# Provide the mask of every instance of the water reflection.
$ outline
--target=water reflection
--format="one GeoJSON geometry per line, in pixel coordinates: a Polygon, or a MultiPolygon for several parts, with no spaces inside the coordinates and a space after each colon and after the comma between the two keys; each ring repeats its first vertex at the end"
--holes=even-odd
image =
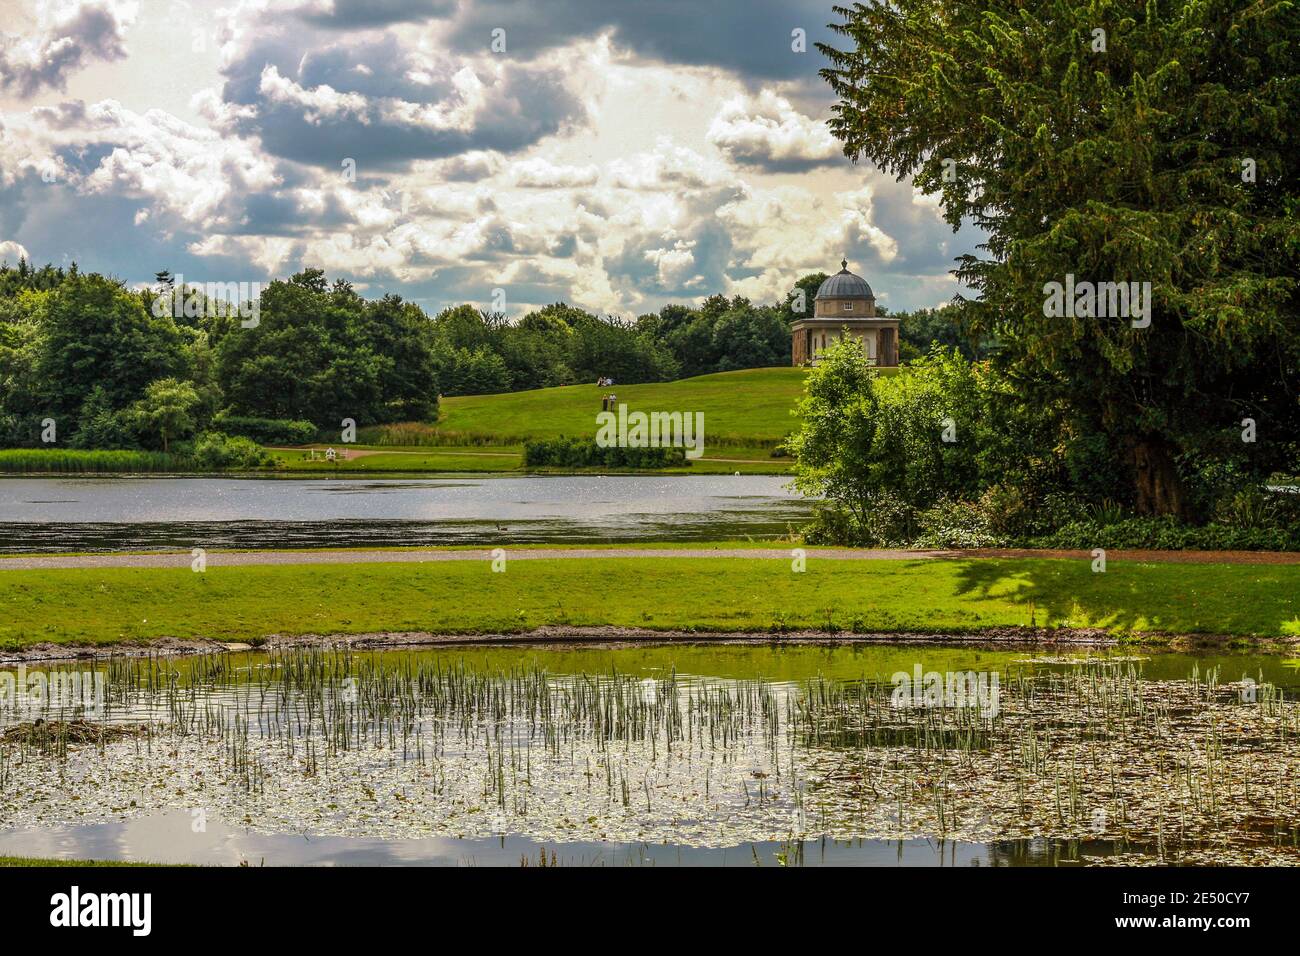
{"type": "Polygon", "coordinates": [[[304,480],[210,478],[9,479],[0,481],[0,553],[188,548],[201,541],[208,548],[380,547],[466,544],[679,541],[777,537],[806,521],[812,506],[783,487],[789,482],[781,476],[533,476],[408,480],[304,480]]]}
{"type": "Polygon", "coordinates": [[[441,837],[401,840],[309,834],[268,834],[205,817],[197,828],[194,813],[180,810],[150,814],[123,822],[0,832],[0,855],[64,859],[90,859],[201,865],[336,866],[507,866],[536,865],[543,853],[549,866],[812,866],[987,867],[1080,865],[1115,853],[1113,842],[1042,839],[985,843],[932,839],[888,840],[883,839],[778,841],[755,842],[720,848],[692,847],[673,844],[578,841],[538,841],[518,834],[485,839],[441,837]]]}

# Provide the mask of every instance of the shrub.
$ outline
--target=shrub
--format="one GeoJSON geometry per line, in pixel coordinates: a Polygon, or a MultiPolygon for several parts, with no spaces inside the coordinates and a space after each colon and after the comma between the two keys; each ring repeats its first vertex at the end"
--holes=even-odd
{"type": "Polygon", "coordinates": [[[899,497],[886,492],[873,492],[861,520],[830,502],[816,506],[812,522],[803,531],[808,544],[871,547],[965,548],[1016,547],[1075,550],[1108,549],[1286,551],[1300,551],[1300,520],[1289,513],[1292,506],[1300,512],[1300,495],[1266,494],[1261,504],[1248,494],[1220,520],[1203,525],[1186,524],[1171,516],[1143,517],[1129,515],[1112,503],[1089,506],[1066,494],[1047,495],[1040,506],[1032,506],[1013,487],[993,486],[976,502],[947,497],[924,510],[914,511],[899,497]]]}
{"type": "Polygon", "coordinates": [[[995,547],[1005,544],[1005,538],[993,530],[988,512],[978,503],[966,502],[953,499],[944,499],[918,515],[919,533],[915,540],[915,545],[925,548],[974,548],[995,547]]]}
{"type": "Polygon", "coordinates": [[[1122,506],[1110,498],[1106,498],[1087,507],[1087,514],[1091,521],[1100,526],[1104,527],[1118,524],[1127,518],[1128,514],[1122,506]]]}
{"type": "Polygon", "coordinates": [[[800,533],[804,542],[811,545],[870,546],[872,542],[866,541],[863,527],[848,513],[832,504],[818,503],[814,508],[811,522],[802,528],[800,533]]]}
{"type": "Polygon", "coordinates": [[[1236,491],[1231,497],[1223,498],[1216,508],[1214,519],[1217,523],[1240,529],[1257,529],[1273,525],[1279,516],[1280,506],[1277,497],[1257,488],[1248,488],[1236,491]]]}
{"type": "Polygon", "coordinates": [[[1300,528],[1282,526],[1247,528],[1215,523],[1199,526],[1183,524],[1170,516],[1155,517],[1130,517],[1116,523],[1103,525],[1094,520],[1073,521],[1047,535],[1037,537],[1025,542],[1032,547],[1070,549],[1090,549],[1095,548],[1173,550],[1264,550],[1287,551],[1300,550],[1300,528]]]}
{"type": "Polygon", "coordinates": [[[561,438],[527,441],[524,446],[524,463],[526,467],[550,467],[657,468],[682,467],[690,464],[685,457],[685,449],[678,447],[602,447],[591,438],[561,438]]]}
{"type": "Polygon", "coordinates": [[[200,435],[188,451],[188,458],[194,467],[203,470],[217,470],[237,468],[256,468],[273,467],[275,459],[251,439],[240,436],[229,436],[219,432],[209,431],[200,435]]]}
{"type": "Polygon", "coordinates": [[[836,544],[860,547],[905,547],[911,544],[917,531],[916,511],[899,496],[887,491],[868,493],[860,517],[832,503],[821,503],[814,507],[813,522],[803,530],[804,537],[809,544],[826,545],[836,544]]]}
{"type": "Polygon", "coordinates": [[[999,483],[991,486],[980,496],[978,507],[983,523],[991,534],[1005,537],[1021,534],[1033,528],[1043,520],[1043,509],[1034,506],[1025,492],[1015,485],[999,483]]]}
{"type": "Polygon", "coordinates": [[[990,369],[940,349],[909,367],[905,374],[885,376],[870,366],[858,345],[843,343],[828,350],[807,381],[807,396],[800,405],[801,428],[784,443],[796,458],[795,486],[806,494],[831,500],[858,524],[876,523],[852,536],[856,539],[878,539],[896,534],[896,529],[879,527],[881,504],[898,511],[884,495],[899,497],[919,513],[945,499],[974,501],[997,484],[988,509],[1015,506],[1003,516],[1010,532],[1033,526],[1037,502],[1058,487],[1060,467],[1051,455],[1054,415],[1050,410],[1025,408],[1013,384],[997,377],[990,369]]]}
{"type": "Polygon", "coordinates": [[[317,428],[312,422],[300,420],[278,419],[231,415],[223,413],[216,416],[213,421],[214,429],[231,436],[245,437],[261,444],[280,444],[293,445],[306,444],[316,440],[317,428]]]}
{"type": "Polygon", "coordinates": [[[110,410],[96,410],[93,415],[82,419],[80,426],[69,442],[71,448],[84,449],[116,450],[138,448],[137,432],[127,412],[114,412],[110,410]]]}

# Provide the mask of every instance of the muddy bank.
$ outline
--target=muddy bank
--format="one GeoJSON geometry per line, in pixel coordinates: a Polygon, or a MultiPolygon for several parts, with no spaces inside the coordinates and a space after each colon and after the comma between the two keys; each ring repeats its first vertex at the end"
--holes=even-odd
{"type": "Polygon", "coordinates": [[[1157,633],[1118,636],[1099,628],[1054,628],[1002,627],[962,633],[879,632],[855,633],[801,630],[778,633],[638,629],[611,626],[589,627],[546,626],[527,631],[508,633],[446,634],[417,631],[284,635],[274,634],[254,643],[233,643],[214,640],[166,638],[152,641],[89,645],[42,643],[19,649],[0,650],[0,663],[155,656],[178,656],[228,651],[265,650],[310,647],[348,648],[366,650],[403,647],[545,643],[562,644],[701,643],[794,644],[826,643],[949,644],[997,647],[1113,647],[1121,645],[1179,651],[1201,648],[1254,648],[1275,653],[1295,653],[1300,638],[1247,638],[1231,635],[1184,635],[1157,633]]]}

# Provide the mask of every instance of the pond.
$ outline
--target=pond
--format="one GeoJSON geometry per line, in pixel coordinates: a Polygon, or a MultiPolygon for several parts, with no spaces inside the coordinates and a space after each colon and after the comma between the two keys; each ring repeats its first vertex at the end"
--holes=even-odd
{"type": "Polygon", "coordinates": [[[465,476],[402,480],[344,479],[305,480],[242,478],[0,478],[0,553],[188,548],[199,545],[212,549],[418,546],[459,544],[689,541],[779,537],[807,521],[812,505],[786,488],[789,478],[774,476],[465,476]]]}
{"type": "Polygon", "coordinates": [[[515,865],[817,865],[998,866],[1131,862],[1300,864],[1300,663],[1254,652],[1200,654],[1021,650],[863,642],[827,644],[694,644],[446,647],[357,652],[315,649],[142,659],[0,673],[0,854],[198,863],[515,865]]]}

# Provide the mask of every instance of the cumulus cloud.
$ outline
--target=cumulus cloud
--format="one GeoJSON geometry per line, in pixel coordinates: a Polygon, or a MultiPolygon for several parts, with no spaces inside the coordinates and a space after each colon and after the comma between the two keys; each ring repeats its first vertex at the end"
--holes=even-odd
{"type": "Polygon", "coordinates": [[[449,38],[460,51],[486,48],[493,28],[505,28],[510,54],[531,57],[572,43],[575,38],[608,35],[620,49],[642,59],[696,67],[722,67],[745,77],[788,80],[813,78],[824,60],[813,44],[832,39],[825,22],[833,16],[824,0],[745,0],[705,3],[696,2],[660,3],[600,0],[477,0],[463,4],[450,23],[449,38]],[[796,29],[803,32],[802,52],[796,51],[796,29]]]}
{"type": "MultiPolygon", "coordinates": [[[[214,17],[217,54],[200,80],[168,74],[189,95],[190,123],[154,106],[139,82],[124,82],[119,101],[47,100],[28,110],[11,97],[0,124],[0,244],[0,253],[18,250],[145,282],[158,270],[257,279],[319,266],[374,294],[395,291],[430,308],[463,301],[488,303],[491,288],[506,287],[511,313],[560,299],[603,312],[627,315],[720,292],[773,302],[806,272],[834,269],[844,254],[890,305],[928,304],[944,295],[953,256],[973,249],[977,238],[951,234],[928,200],[866,166],[850,167],[817,119],[826,105],[798,76],[751,63],[755,50],[783,47],[812,5],[721,0],[708,8],[642,12],[639,5],[556,0],[548,5],[417,0],[230,0],[214,17]],[[490,26],[507,28],[508,56],[489,53],[490,26]],[[727,25],[745,24],[746,35],[728,34],[727,25]]],[[[104,69],[134,81],[153,64],[129,60],[104,69]]],[[[141,22],[156,22],[172,0],[142,0],[141,22]]],[[[783,53],[811,76],[812,58],[783,53]]]]}
{"type": "Polygon", "coordinates": [[[262,72],[258,90],[268,104],[295,106],[305,122],[312,125],[319,125],[323,122],[353,119],[365,126],[369,123],[367,98],[357,93],[340,93],[325,83],[307,90],[294,81],[281,76],[276,66],[272,64],[266,66],[262,72]]]}
{"type": "Polygon", "coordinates": [[[25,247],[19,243],[11,240],[0,241],[0,262],[5,262],[12,264],[16,263],[19,259],[28,259],[30,258],[25,247]]]}
{"type": "Polygon", "coordinates": [[[240,0],[244,9],[293,19],[303,26],[337,33],[386,27],[434,30],[440,42],[459,55],[475,55],[488,49],[495,29],[505,29],[507,49],[512,58],[533,59],[578,41],[607,36],[626,56],[680,66],[725,68],[747,78],[811,81],[824,61],[814,44],[833,39],[826,21],[832,17],[824,0],[722,0],[712,3],[676,2],[671,4],[616,0],[471,0],[240,0]]]}
{"type": "Polygon", "coordinates": [[[515,185],[528,188],[570,188],[594,185],[597,181],[600,172],[595,165],[578,166],[566,165],[556,165],[541,157],[521,161],[514,165],[515,185]]]}
{"type": "Polygon", "coordinates": [[[281,184],[274,165],[249,144],[185,122],[160,109],[138,114],[112,99],[91,104],[71,99],[55,106],[33,109],[21,123],[11,118],[11,139],[23,149],[22,164],[43,172],[52,171],[46,178],[85,196],[110,195],[145,202],[154,209],[153,222],[163,229],[168,224],[219,227],[239,219],[245,197],[263,195],[281,184]]]}
{"type": "Polygon", "coordinates": [[[336,29],[364,28],[411,22],[420,22],[433,18],[446,17],[454,13],[457,7],[457,0],[294,0],[287,10],[313,23],[336,29]]]}
{"type": "Polygon", "coordinates": [[[731,181],[732,177],[723,164],[704,156],[688,147],[676,144],[668,137],[659,137],[654,151],[641,153],[610,163],[611,184],[620,188],[636,190],[667,190],[708,188],[731,181]]]}
{"type": "Polygon", "coordinates": [[[125,33],[137,15],[137,3],[118,0],[50,0],[39,5],[37,30],[26,36],[6,33],[0,36],[0,90],[14,93],[23,98],[31,97],[44,88],[65,89],[68,75],[82,68],[94,60],[113,61],[126,57],[125,33]]]}
{"type": "Polygon", "coordinates": [[[821,193],[805,186],[752,187],[718,208],[715,215],[733,241],[734,276],[727,290],[764,302],[782,296],[797,277],[816,271],[835,271],[842,256],[847,257],[851,268],[868,279],[881,302],[896,308],[934,304],[937,296],[951,296],[957,288],[949,273],[957,256],[973,249],[980,239],[971,231],[954,234],[930,201],[916,193],[911,185],[877,172],[867,175],[868,182],[856,188],[821,193]]]}
{"type": "Polygon", "coordinates": [[[390,34],[363,41],[340,42],[323,33],[282,30],[248,36],[244,48],[237,44],[221,70],[226,78],[219,104],[208,104],[206,113],[225,130],[241,137],[257,137],[270,153],[303,163],[334,167],[345,157],[372,169],[395,169],[419,160],[446,158],[468,153],[515,152],[586,119],[582,103],[567,87],[562,70],[549,64],[523,64],[486,55],[472,60],[431,53],[390,34]]]}
{"type": "Polygon", "coordinates": [[[495,191],[485,186],[466,188],[460,185],[436,184],[408,191],[406,209],[409,214],[459,220],[469,220],[496,212],[495,191]]]}
{"type": "Polygon", "coordinates": [[[501,166],[501,159],[499,155],[483,151],[473,151],[433,163],[436,174],[443,180],[459,182],[472,182],[488,178],[496,174],[501,166]]]}
{"type": "Polygon", "coordinates": [[[726,102],[714,117],[707,134],[709,141],[736,162],[759,167],[772,172],[798,172],[843,161],[841,150],[826,124],[806,116],[795,109],[790,101],[765,88],[757,97],[737,96],[726,102]]]}

